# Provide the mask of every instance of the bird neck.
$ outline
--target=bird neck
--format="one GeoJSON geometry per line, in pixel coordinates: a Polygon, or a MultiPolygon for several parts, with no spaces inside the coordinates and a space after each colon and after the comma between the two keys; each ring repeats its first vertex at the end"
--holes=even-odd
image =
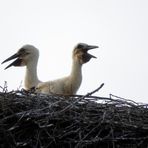
{"type": "Polygon", "coordinates": [[[72,64],[72,68],[70,76],[71,85],[72,89],[75,93],[73,94],[77,93],[76,92],[79,88],[81,84],[82,80],[82,66],[79,62],[78,60],[73,60],[72,64]]]}
{"type": "Polygon", "coordinates": [[[33,62],[29,62],[26,67],[25,83],[25,87],[27,90],[33,87],[34,87],[40,82],[37,75],[37,61],[31,61],[33,62]]]}

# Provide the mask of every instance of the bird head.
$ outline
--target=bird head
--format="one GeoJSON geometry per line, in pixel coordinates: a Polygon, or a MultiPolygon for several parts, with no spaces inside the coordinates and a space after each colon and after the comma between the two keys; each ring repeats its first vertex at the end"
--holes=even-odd
{"type": "Polygon", "coordinates": [[[82,64],[89,62],[91,58],[97,58],[89,53],[87,52],[92,49],[98,48],[98,46],[90,45],[83,43],[78,43],[75,47],[73,51],[73,58],[79,60],[79,63],[82,64]]]}
{"type": "Polygon", "coordinates": [[[14,61],[5,68],[6,69],[12,66],[25,66],[31,61],[36,59],[37,62],[39,56],[39,52],[38,49],[31,45],[25,45],[19,49],[18,52],[8,58],[2,62],[2,64],[11,60],[15,59],[14,61]]]}

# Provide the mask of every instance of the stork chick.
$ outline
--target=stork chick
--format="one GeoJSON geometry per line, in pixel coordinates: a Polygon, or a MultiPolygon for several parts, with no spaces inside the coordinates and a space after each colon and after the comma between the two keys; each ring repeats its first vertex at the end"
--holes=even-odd
{"type": "Polygon", "coordinates": [[[77,44],[73,51],[72,58],[72,69],[70,75],[66,77],[59,79],[56,80],[39,83],[36,88],[36,90],[38,93],[49,94],[54,94],[71,95],[75,95],[78,90],[81,84],[82,80],[82,65],[86,63],[92,58],[96,58],[96,57],[88,53],[88,50],[94,49],[99,47],[97,46],[88,45],[84,43],[80,43],[78,44],[77,44]]]}
{"type": "Polygon", "coordinates": [[[34,87],[36,87],[39,82],[42,82],[38,79],[37,72],[37,67],[39,55],[39,52],[37,48],[31,45],[24,45],[23,47],[18,50],[19,51],[2,62],[2,64],[11,60],[15,59],[14,61],[5,68],[6,69],[12,66],[18,66],[18,67],[22,66],[26,66],[26,71],[24,83],[26,91],[27,90],[28,90],[34,87]]]}

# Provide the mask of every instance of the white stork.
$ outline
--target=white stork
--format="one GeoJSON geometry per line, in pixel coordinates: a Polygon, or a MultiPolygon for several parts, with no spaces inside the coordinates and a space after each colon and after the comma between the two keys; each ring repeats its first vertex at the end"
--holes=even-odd
{"type": "Polygon", "coordinates": [[[20,48],[17,52],[18,53],[16,53],[8,58],[2,62],[2,64],[11,60],[15,59],[14,61],[5,68],[6,69],[12,66],[26,66],[26,71],[24,83],[26,91],[27,90],[28,90],[32,88],[37,86],[37,84],[41,82],[38,78],[37,73],[37,67],[39,55],[39,50],[35,47],[31,45],[24,45],[24,46],[20,48]]]}
{"type": "Polygon", "coordinates": [[[66,77],[51,81],[43,82],[39,83],[36,88],[36,92],[46,94],[54,94],[71,95],[75,95],[78,90],[81,84],[82,80],[82,65],[86,63],[92,58],[96,58],[96,57],[88,53],[88,50],[94,49],[99,47],[97,46],[88,45],[84,43],[80,43],[75,46],[75,47],[72,54],[72,67],[70,75],[66,77]]]}

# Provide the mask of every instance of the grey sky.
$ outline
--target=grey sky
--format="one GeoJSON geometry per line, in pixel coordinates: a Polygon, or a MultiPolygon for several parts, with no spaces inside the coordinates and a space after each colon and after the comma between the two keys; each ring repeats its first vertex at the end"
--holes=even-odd
{"type": "MultiPolygon", "coordinates": [[[[23,0],[0,0],[0,31],[1,49],[0,60],[1,62],[9,56],[16,52],[19,48],[25,44],[32,44],[40,50],[40,57],[38,67],[38,74],[40,79],[44,81],[55,79],[66,75],[70,72],[71,66],[71,54],[74,46],[79,42],[83,42],[94,45],[98,45],[100,48],[91,52],[99,59],[92,60],[83,66],[83,81],[78,94],[84,94],[98,87],[102,82],[106,84],[97,95],[107,96],[111,93],[116,95],[134,100],[140,102],[148,102],[148,93],[147,89],[148,79],[148,57],[148,1],[146,0],[70,0],[23,0]]],[[[24,68],[11,68],[5,71],[4,68],[7,64],[0,66],[0,86],[3,86],[5,80],[7,81],[9,90],[17,89],[24,77],[24,68]]]]}

